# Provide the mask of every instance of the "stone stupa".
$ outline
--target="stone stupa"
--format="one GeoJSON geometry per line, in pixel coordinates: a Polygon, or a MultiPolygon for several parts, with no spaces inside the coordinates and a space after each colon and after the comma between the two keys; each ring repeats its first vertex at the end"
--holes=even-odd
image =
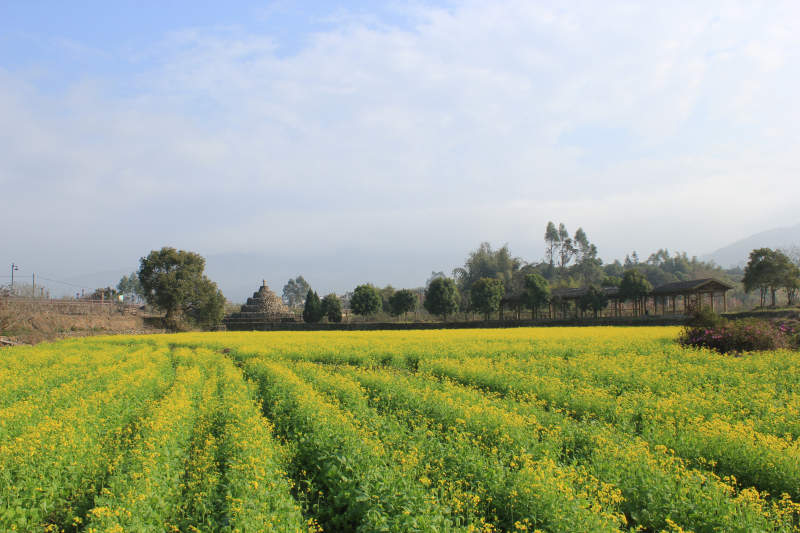
{"type": "Polygon", "coordinates": [[[264,329],[260,326],[268,323],[292,319],[293,315],[282,301],[268,286],[264,279],[262,285],[241,307],[240,311],[227,316],[224,321],[228,330],[243,330],[264,329]]]}

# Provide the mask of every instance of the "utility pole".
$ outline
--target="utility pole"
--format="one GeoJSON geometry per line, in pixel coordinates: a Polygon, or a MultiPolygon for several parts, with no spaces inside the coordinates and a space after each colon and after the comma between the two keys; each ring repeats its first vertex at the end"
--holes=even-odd
{"type": "Polygon", "coordinates": [[[35,289],[36,291],[35,277],[35,273],[32,273],[32,298],[35,298],[36,296],[35,289]]]}
{"type": "Polygon", "coordinates": [[[18,265],[12,262],[11,269],[11,288],[13,292],[14,280],[14,272],[18,270],[18,265]]]}

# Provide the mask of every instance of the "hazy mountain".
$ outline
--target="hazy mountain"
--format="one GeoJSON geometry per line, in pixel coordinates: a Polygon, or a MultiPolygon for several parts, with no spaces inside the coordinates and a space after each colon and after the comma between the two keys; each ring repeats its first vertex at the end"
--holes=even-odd
{"type": "Polygon", "coordinates": [[[772,229],[755,234],[730,244],[702,257],[705,261],[712,260],[722,267],[744,266],[747,262],[749,254],[753,249],[765,247],[773,248],[788,248],[794,246],[800,246],[800,224],[794,226],[772,229]]]}
{"type": "MultiPolygon", "coordinates": [[[[301,274],[321,296],[330,292],[343,293],[362,283],[372,283],[380,287],[390,284],[397,288],[412,288],[422,286],[433,270],[448,272],[463,261],[463,253],[423,249],[412,255],[389,247],[383,249],[353,248],[321,252],[229,253],[207,255],[205,274],[219,286],[226,298],[241,304],[258,289],[264,279],[277,296],[281,296],[284,283],[301,274]]],[[[112,269],[78,275],[60,275],[37,271],[37,287],[45,286],[53,298],[75,296],[83,291],[91,293],[95,288],[117,285],[121,277],[138,269],[138,262],[132,262],[128,268],[112,269]]],[[[18,272],[17,283],[31,284],[30,274],[26,271],[18,272]]],[[[6,276],[0,279],[0,284],[9,283],[6,276]]]]}

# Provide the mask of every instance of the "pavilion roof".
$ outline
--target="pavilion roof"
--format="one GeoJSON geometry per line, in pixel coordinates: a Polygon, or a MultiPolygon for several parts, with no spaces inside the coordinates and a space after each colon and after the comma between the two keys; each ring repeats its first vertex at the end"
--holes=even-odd
{"type": "MultiPolygon", "coordinates": [[[[551,290],[551,297],[558,298],[563,300],[576,299],[581,297],[587,293],[589,287],[575,287],[571,288],[556,288],[551,290]]],[[[616,297],[620,289],[617,287],[602,287],[608,297],[616,297]]]]}
{"type": "Polygon", "coordinates": [[[732,285],[714,278],[700,279],[676,282],[664,284],[654,288],[651,294],[662,295],[666,295],[690,293],[707,290],[726,291],[734,288],[732,285]]]}

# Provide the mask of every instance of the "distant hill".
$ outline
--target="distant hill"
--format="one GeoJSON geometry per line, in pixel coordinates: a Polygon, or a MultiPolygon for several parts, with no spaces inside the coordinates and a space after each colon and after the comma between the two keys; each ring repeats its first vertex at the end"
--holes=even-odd
{"type": "Polygon", "coordinates": [[[707,261],[712,260],[719,265],[726,268],[740,266],[744,266],[747,262],[749,254],[753,249],[765,247],[773,248],[788,248],[794,246],[800,246],[800,224],[790,227],[776,228],[761,232],[735,242],[700,258],[707,261]]]}

